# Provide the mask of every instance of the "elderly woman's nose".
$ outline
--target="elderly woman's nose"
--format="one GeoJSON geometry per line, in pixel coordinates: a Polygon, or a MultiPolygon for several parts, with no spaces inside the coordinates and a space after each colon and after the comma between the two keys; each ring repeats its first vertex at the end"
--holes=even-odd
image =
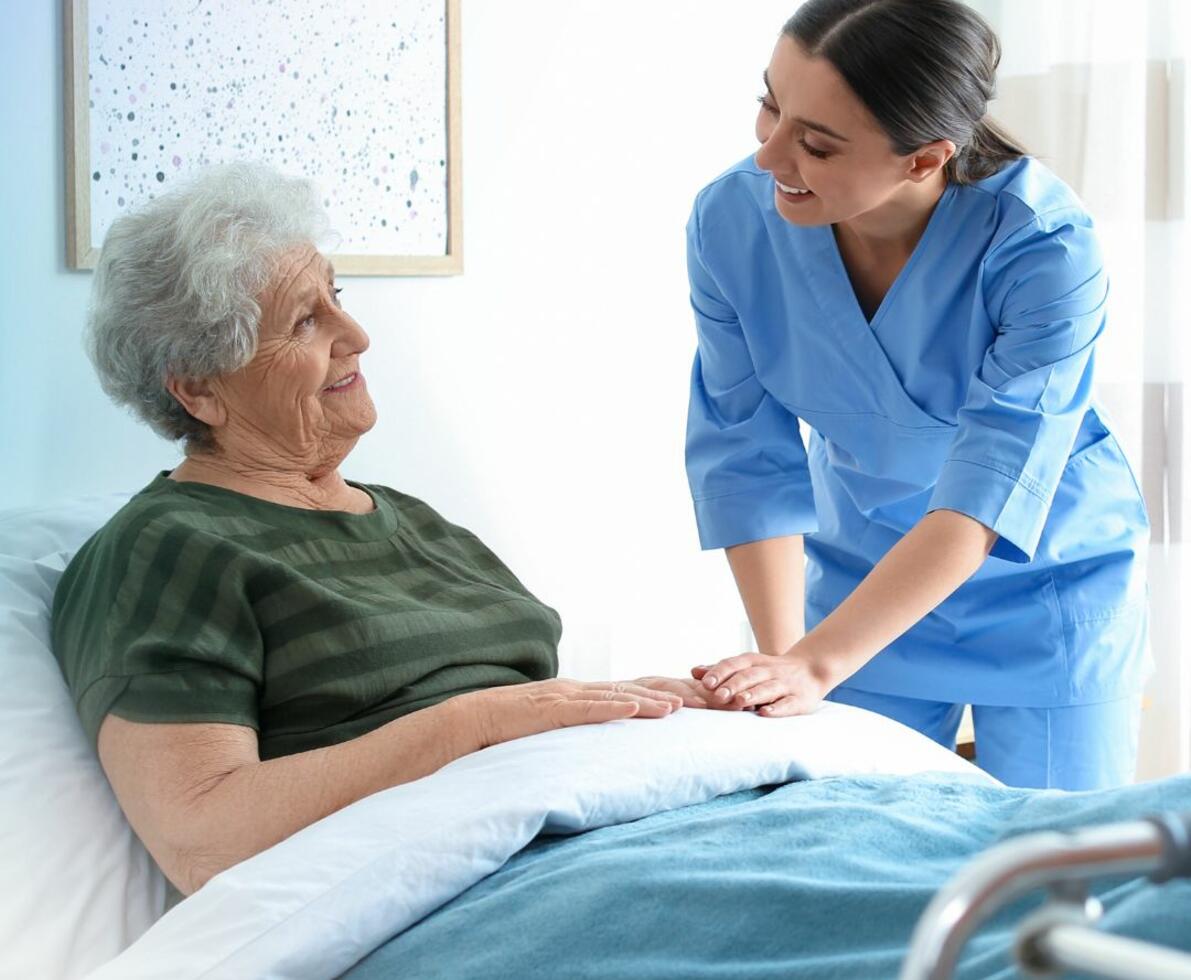
{"type": "Polygon", "coordinates": [[[370,344],[370,337],[357,321],[345,312],[341,312],[340,316],[342,328],[335,340],[333,353],[337,356],[345,356],[362,353],[367,350],[370,344]]]}

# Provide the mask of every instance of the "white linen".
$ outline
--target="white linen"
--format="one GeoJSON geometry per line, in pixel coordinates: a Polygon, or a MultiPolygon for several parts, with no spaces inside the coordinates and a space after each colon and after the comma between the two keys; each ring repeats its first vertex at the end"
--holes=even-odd
{"type": "Polygon", "coordinates": [[[80,976],[115,956],[146,930],[164,908],[165,880],[125,821],[80,724],[68,690],[50,648],[50,614],[54,590],[70,557],[129,497],[113,495],[75,500],[58,507],[14,509],[0,513],[0,879],[5,886],[0,898],[0,976],[50,979],[80,976]]]}
{"type": "Polygon", "coordinates": [[[748,788],[800,778],[879,773],[909,774],[940,770],[996,782],[926,737],[884,717],[849,706],[829,703],[813,715],[782,719],[685,708],[664,719],[638,719],[558,730],[498,745],[462,758],[429,777],[373,795],[350,806],[218,876],[169,912],[128,950],[92,975],[93,980],[135,980],[139,978],[316,978],[337,976],[373,949],[497,869],[541,831],[570,833],[626,821],[748,788]]]}

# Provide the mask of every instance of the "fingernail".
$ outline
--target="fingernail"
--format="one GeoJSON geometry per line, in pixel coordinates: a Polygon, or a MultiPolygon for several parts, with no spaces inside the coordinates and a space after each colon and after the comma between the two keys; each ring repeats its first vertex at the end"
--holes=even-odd
{"type": "Polygon", "coordinates": [[[710,688],[714,688],[717,683],[717,678],[713,675],[705,675],[703,681],[706,687],[710,688]]]}
{"type": "Polygon", "coordinates": [[[717,697],[724,701],[726,701],[730,699],[732,695],[730,689],[726,688],[721,688],[717,693],[717,697]]]}
{"type": "Polygon", "coordinates": [[[745,692],[740,695],[742,702],[747,702],[751,700],[751,695],[749,692],[745,692]]]}

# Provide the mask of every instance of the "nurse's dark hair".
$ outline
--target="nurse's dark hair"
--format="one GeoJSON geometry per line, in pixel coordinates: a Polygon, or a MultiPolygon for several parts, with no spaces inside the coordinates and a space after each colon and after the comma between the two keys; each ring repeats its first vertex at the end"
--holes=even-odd
{"type": "Polygon", "coordinates": [[[986,107],[995,94],[995,74],[1000,58],[1000,44],[993,30],[976,12],[957,0],[806,0],[783,27],[783,33],[799,43],[809,55],[828,59],[886,132],[896,153],[905,155],[934,140],[950,139],[958,149],[945,168],[948,181],[965,185],[989,176],[1028,152],[986,116],[986,107]]]}

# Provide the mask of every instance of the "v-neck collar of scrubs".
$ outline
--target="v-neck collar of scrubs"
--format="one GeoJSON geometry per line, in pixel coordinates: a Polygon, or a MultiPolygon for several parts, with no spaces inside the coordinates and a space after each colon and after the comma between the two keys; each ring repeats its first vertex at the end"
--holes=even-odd
{"type": "Polygon", "coordinates": [[[886,349],[886,343],[905,343],[896,331],[883,339],[878,328],[891,316],[896,319],[898,297],[921,263],[930,269],[936,238],[943,233],[949,204],[956,192],[956,185],[949,183],[940,197],[914,249],[884,297],[871,322],[865,316],[848,274],[830,225],[799,229],[808,237],[806,280],[826,320],[822,332],[824,340],[839,346],[848,363],[866,380],[865,389],[874,403],[870,411],[883,416],[902,428],[918,430],[927,435],[950,429],[953,423],[931,414],[910,396],[886,349]]]}
{"type": "Polygon", "coordinates": [[[901,286],[912,274],[921,256],[929,247],[932,234],[941,222],[940,215],[953,195],[957,185],[949,181],[937,201],[923,231],[906,261],[883,297],[871,320],[865,314],[841,253],[832,225],[820,226],[817,230],[821,237],[832,268],[832,275],[846,293],[843,302],[848,306],[868,332],[875,332],[889,309],[895,301],[901,286]]]}

